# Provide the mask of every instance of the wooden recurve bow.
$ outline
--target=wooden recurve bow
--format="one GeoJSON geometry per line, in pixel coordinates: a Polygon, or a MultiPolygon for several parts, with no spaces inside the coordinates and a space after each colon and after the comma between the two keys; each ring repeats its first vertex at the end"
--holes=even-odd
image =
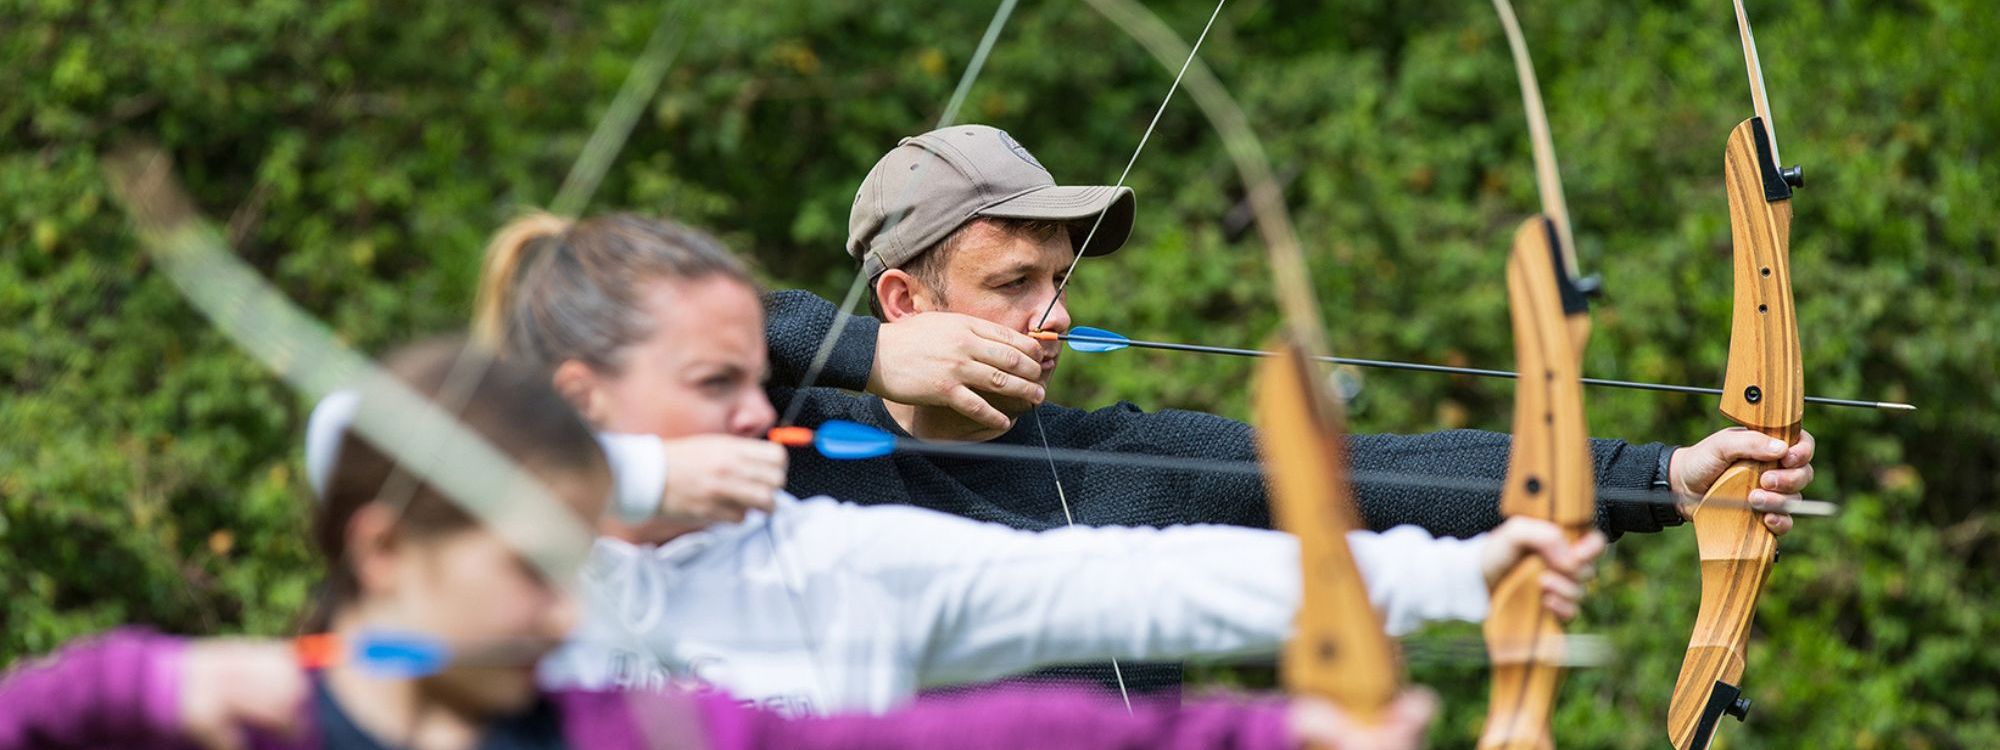
{"type": "Polygon", "coordinates": [[[1266,467],[1273,517],[1277,527],[1298,537],[1301,552],[1302,596],[1293,636],[1281,653],[1280,674],[1288,694],[1328,698],[1356,721],[1379,724],[1404,682],[1398,650],[1373,606],[1347,542],[1347,534],[1362,527],[1351,488],[1344,419],[1340,403],[1325,387],[1324,366],[1313,359],[1324,353],[1324,334],[1302,253],[1283,211],[1275,183],[1268,179],[1247,179],[1265,234],[1285,326],[1275,356],[1263,360],[1257,372],[1254,409],[1260,450],[1266,467]]]}
{"type": "Polygon", "coordinates": [[[1259,367],[1256,382],[1255,411],[1260,449],[1267,467],[1273,516],[1277,527],[1299,538],[1302,573],[1302,596],[1293,636],[1281,653],[1281,674],[1287,693],[1328,698],[1358,722],[1379,723],[1401,685],[1401,667],[1394,642],[1386,634],[1347,544],[1347,534],[1360,526],[1349,483],[1345,436],[1338,402],[1325,393],[1317,369],[1299,342],[1288,339],[1259,367]]]}
{"type": "MultiPolygon", "coordinates": [[[[1531,137],[1542,213],[1525,219],[1516,231],[1506,269],[1518,372],[1511,453],[1500,505],[1504,516],[1535,518],[1555,523],[1574,541],[1591,532],[1595,509],[1593,467],[1582,397],[1581,356],[1589,335],[1588,298],[1599,286],[1594,278],[1580,278],[1549,130],[1532,65],[1512,7],[1507,0],[1494,0],[1515,62],[1531,137]]],[[[1494,589],[1490,611],[1483,628],[1492,669],[1489,710],[1479,748],[1531,750],[1554,747],[1548,721],[1560,683],[1566,653],[1563,623],[1543,605],[1541,578],[1548,568],[1542,557],[1530,555],[1515,563],[1494,589]]]]}
{"type": "MultiPolygon", "coordinates": [[[[1791,444],[1800,437],[1803,405],[1801,349],[1790,283],[1789,252],[1792,189],[1804,183],[1799,168],[1781,168],[1755,42],[1741,0],[1734,1],[1735,13],[1751,86],[1755,115],[1736,126],[1725,144],[1724,167],[1734,253],[1733,324],[1720,412],[1736,423],[1791,444]]],[[[1776,467],[1772,463],[1745,461],[1731,465],[1692,512],[1701,563],[1702,596],[1693,632],[1672,696],[1668,717],[1669,738],[1679,750],[1706,748],[1723,714],[1743,720],[1750,704],[1740,691],[1754,609],[1776,555],[1776,539],[1752,508],[1707,506],[1708,497],[1743,498],[1759,486],[1762,472],[1776,467]]]]}
{"type": "Polygon", "coordinates": [[[1183,64],[1188,92],[1219,135],[1242,182],[1258,234],[1265,244],[1284,324],[1277,356],[1264,359],[1256,376],[1254,414],[1276,525],[1300,539],[1303,594],[1293,636],[1281,654],[1281,676],[1288,694],[1325,697],[1361,723],[1379,724],[1404,682],[1398,651],[1371,602],[1347,543],[1347,532],[1362,528],[1352,494],[1343,417],[1338,400],[1325,390],[1322,366],[1311,358],[1325,354],[1324,334],[1304,255],[1264,150],[1237,102],[1179,39],[1144,6],[1132,0],[1086,0],[1140,42],[1163,64],[1183,64]]]}

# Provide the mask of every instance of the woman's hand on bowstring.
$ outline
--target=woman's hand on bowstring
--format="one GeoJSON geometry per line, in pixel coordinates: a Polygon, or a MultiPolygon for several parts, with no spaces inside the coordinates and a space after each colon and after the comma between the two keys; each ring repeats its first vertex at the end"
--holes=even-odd
{"type": "Polygon", "coordinates": [[[714,523],[739,522],[751,511],[771,512],[775,494],[784,488],[789,455],[784,447],[768,440],[727,435],[703,435],[663,441],[667,470],[660,514],[668,520],[714,523]]]}

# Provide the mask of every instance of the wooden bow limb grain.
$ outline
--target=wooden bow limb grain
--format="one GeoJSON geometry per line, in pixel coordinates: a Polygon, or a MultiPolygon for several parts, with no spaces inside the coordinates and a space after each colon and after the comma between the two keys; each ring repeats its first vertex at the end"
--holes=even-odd
{"type": "MultiPolygon", "coordinates": [[[[1721,411],[1736,423],[1791,444],[1800,438],[1803,407],[1801,351],[1789,271],[1790,187],[1778,171],[1762,119],[1753,117],[1736,126],[1725,148],[1725,175],[1734,247],[1735,280],[1731,340],[1721,411]]],[[[1743,461],[1729,467],[1692,511],[1701,567],[1702,593],[1693,633],[1669,704],[1669,737],[1680,750],[1704,747],[1723,714],[1744,718],[1749,702],[1739,696],[1754,610],[1776,556],[1776,538],[1751,508],[1705,506],[1708,497],[1747,497],[1774,463],[1743,461]]]]}
{"type": "MultiPolygon", "coordinates": [[[[1541,519],[1558,525],[1572,543],[1593,530],[1595,482],[1580,380],[1581,355],[1590,330],[1587,311],[1563,268],[1552,221],[1537,215],[1520,224],[1506,267],[1518,368],[1525,375],[1517,388],[1510,461],[1500,504],[1503,516],[1541,519]]],[[[1494,589],[1488,617],[1483,626],[1492,672],[1489,709],[1479,748],[1529,750],[1554,747],[1548,724],[1564,666],[1562,621],[1543,604],[1541,578],[1550,569],[1541,557],[1529,554],[1507,571],[1494,589]]]]}
{"type": "Polygon", "coordinates": [[[1381,722],[1402,684],[1401,667],[1394,642],[1386,634],[1347,544],[1347,533],[1360,528],[1349,482],[1344,429],[1337,405],[1326,398],[1307,358],[1295,343],[1287,342],[1277,355],[1259,366],[1255,403],[1260,452],[1268,466],[1272,511],[1277,527],[1299,538],[1302,573],[1302,597],[1294,634],[1281,653],[1281,678],[1288,693],[1328,698],[1355,720],[1372,725],[1381,722]]]}

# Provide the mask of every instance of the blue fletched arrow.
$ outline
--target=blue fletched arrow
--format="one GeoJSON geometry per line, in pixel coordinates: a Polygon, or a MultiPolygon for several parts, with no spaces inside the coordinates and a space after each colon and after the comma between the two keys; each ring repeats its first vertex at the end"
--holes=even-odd
{"type": "Polygon", "coordinates": [[[382,631],[369,631],[361,634],[354,641],[353,659],[356,664],[373,675],[390,678],[416,678],[435,674],[443,670],[449,662],[449,652],[446,646],[437,639],[417,634],[382,631]]]}
{"type": "Polygon", "coordinates": [[[1126,336],[1104,329],[1082,326],[1069,329],[1067,334],[1069,347],[1074,351],[1092,353],[1113,351],[1126,348],[1131,340],[1126,336]]]}
{"type": "Polygon", "coordinates": [[[834,459],[863,459],[883,456],[892,452],[896,441],[894,435],[874,427],[845,420],[832,420],[818,426],[814,433],[814,446],[821,454],[834,459]]]}

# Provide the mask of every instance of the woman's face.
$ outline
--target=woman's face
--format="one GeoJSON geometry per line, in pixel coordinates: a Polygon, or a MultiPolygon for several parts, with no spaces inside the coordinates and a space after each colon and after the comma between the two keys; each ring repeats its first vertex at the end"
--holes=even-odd
{"type": "MultiPolygon", "coordinates": [[[[390,629],[404,629],[439,639],[450,651],[452,662],[444,671],[422,679],[425,691],[437,700],[472,715],[496,715],[520,711],[536,698],[535,663],[564,639],[576,625],[579,614],[571,594],[554,585],[502,537],[478,525],[416,538],[394,530],[396,511],[378,503],[363,511],[372,515],[364,524],[371,537],[388,541],[370,545],[374,582],[364,618],[390,629]]],[[[565,482],[561,477],[544,477],[547,486],[581,512],[602,508],[601,499],[608,491],[608,476],[565,482]]]]}
{"type": "Polygon", "coordinates": [[[422,632],[433,633],[452,646],[455,663],[444,671],[425,679],[427,691],[437,698],[475,713],[498,714],[526,709],[536,695],[534,663],[574,628],[577,614],[567,595],[551,585],[501,538],[480,528],[452,533],[423,545],[410,559],[414,569],[404,595],[425,603],[413,612],[424,622],[414,624],[422,632]]]}
{"type": "Polygon", "coordinates": [[[656,280],[644,285],[639,306],[653,327],[648,337],[622,351],[621,370],[615,374],[595,373],[595,395],[585,412],[600,429],[615,432],[652,434],[669,439],[696,435],[724,433],[741,437],[761,437],[774,423],[776,415],[762,387],[768,370],[762,304],[755,290],[739,282],[720,275],[694,279],[656,280]]]}

